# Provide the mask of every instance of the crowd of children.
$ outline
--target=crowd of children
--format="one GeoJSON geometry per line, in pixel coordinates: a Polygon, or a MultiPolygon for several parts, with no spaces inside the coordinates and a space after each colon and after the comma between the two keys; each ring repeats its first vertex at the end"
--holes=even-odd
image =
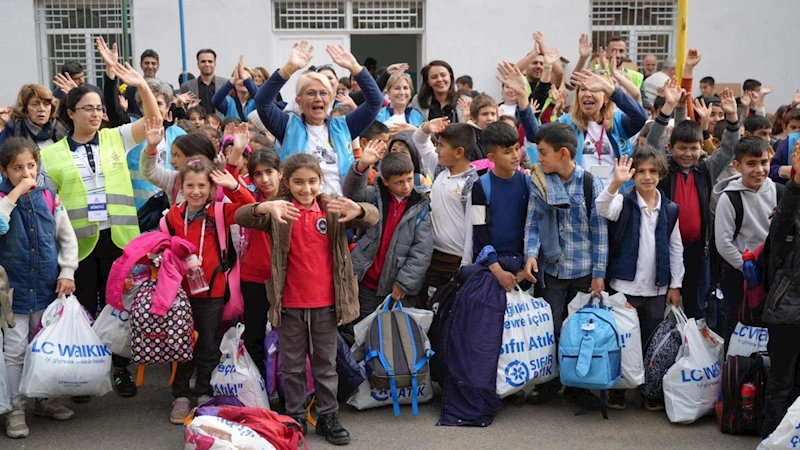
{"type": "MultiPolygon", "coordinates": [[[[377,77],[340,46],[327,46],[326,52],[351,75],[340,80],[331,66],[310,67],[315,49],[306,40],[295,43],[285,65],[272,73],[238,63],[229,81],[213,76],[216,54],[207,48],[197,54],[201,77],[185,83],[177,94],[117,61],[116,49],[98,38],[98,50],[106,65],[104,92],[59,77],[60,102],[43,85],[24,85],[0,136],[0,252],[14,295],[15,328],[3,327],[3,343],[13,409],[6,417],[6,435],[16,438],[28,436],[24,399],[18,390],[25,352],[45,308],[59,296],[74,293],[91,316],[105,305],[105,286],[113,262],[141,231],[139,212],[152,203],[165,212],[161,230],[195,245],[208,290],[189,296],[197,338],[192,361],[178,364],[172,388],[174,400],[170,420],[181,425],[190,412],[194,396],[199,404],[214,395],[209,379],[220,358],[219,343],[233,265],[239,265],[246,349],[264,375],[266,324],[279,330],[286,412],[306,430],[306,357],[310,358],[318,420],[315,431],[333,444],[349,444],[351,436],[338,419],[336,359],[338,329],[367,317],[388,296],[405,305],[428,309],[428,299],[462,267],[481,260],[507,292],[521,285],[551,305],[557,340],[569,301],[578,293],[622,292],[638,313],[644,346],[669,305],[682,306],[688,317],[704,318],[718,284],[724,294],[723,338],[731,335],[743,296],[743,254],[769,240],[780,243],[797,234],[797,200],[800,193],[800,97],[769,120],[762,105],[770,89],[748,79],[738,100],[729,89],[715,93],[713,77],[701,79],[702,96],[692,99],[693,73],[702,56],[690,49],[680,84],[673,77],[660,87],[653,105],[642,102],[643,74],[622,67],[627,50],[623,39],[611,39],[594,68],[584,69],[593,45],[581,36],[579,65],[566,78],[558,49],[547,49],[539,32],[535,49],[516,64],[498,63],[503,102],[473,90],[471,77],[456,78],[445,61],[434,60],[423,68],[417,96],[404,64],[394,64],[377,77]],[[278,94],[282,86],[299,71],[295,97],[287,107],[278,94]],[[118,90],[118,79],[135,90],[136,111],[118,90]],[[574,90],[571,106],[567,104],[567,88],[574,90]]],[[[765,436],[775,429],[791,403],[800,332],[797,273],[778,272],[792,285],[773,300],[778,308],[765,315],[772,364],[767,385],[765,436]]],[[[120,396],[136,395],[127,360],[115,354],[113,378],[120,396]]],[[[74,415],[59,399],[36,399],[35,413],[63,421],[74,415]]],[[[542,404],[563,390],[558,377],[526,394],[529,404],[542,404]]],[[[607,401],[610,408],[626,408],[624,391],[614,391],[607,401]]],[[[588,393],[566,388],[564,397],[585,397],[588,393]]],[[[159,57],[150,49],[141,56],[143,63],[159,57]]],[[[662,410],[663,405],[644,400],[647,410],[662,410]]]]}

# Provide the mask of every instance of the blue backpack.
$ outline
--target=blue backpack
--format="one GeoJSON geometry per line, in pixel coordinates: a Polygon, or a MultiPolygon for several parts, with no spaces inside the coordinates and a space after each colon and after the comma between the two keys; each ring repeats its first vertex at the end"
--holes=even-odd
{"type": "Polygon", "coordinates": [[[599,299],[599,306],[590,303],[570,317],[562,328],[559,344],[559,366],[561,383],[566,386],[601,391],[601,409],[604,419],[608,419],[605,410],[605,391],[621,380],[621,348],[618,338],[619,334],[616,322],[608,310],[603,307],[603,302],[599,299]]]}

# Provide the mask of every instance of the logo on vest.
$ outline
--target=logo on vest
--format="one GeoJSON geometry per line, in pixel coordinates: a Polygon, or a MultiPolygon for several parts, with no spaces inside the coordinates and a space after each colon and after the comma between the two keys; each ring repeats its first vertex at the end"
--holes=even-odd
{"type": "Polygon", "coordinates": [[[315,229],[316,227],[317,232],[323,235],[327,234],[327,221],[325,217],[322,217],[318,218],[315,224],[315,229]]]}
{"type": "Polygon", "coordinates": [[[115,152],[112,152],[110,156],[111,162],[111,168],[115,170],[121,169],[123,165],[123,161],[119,154],[115,152]]]}

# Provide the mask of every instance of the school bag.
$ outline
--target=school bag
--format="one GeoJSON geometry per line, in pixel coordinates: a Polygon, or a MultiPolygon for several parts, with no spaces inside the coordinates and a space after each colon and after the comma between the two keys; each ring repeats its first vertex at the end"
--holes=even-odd
{"type": "Polygon", "coordinates": [[[164,215],[164,211],[170,208],[169,200],[165,191],[159,191],[150,197],[141,208],[137,209],[137,217],[141,233],[158,230],[160,220],[164,215]]]}
{"type": "Polygon", "coordinates": [[[619,382],[621,378],[621,349],[617,324],[609,311],[604,308],[602,299],[598,300],[598,307],[591,303],[579,310],[565,322],[561,332],[558,356],[561,382],[565,386],[601,391],[601,411],[604,419],[608,419],[605,404],[606,391],[619,382]]]}
{"type": "Polygon", "coordinates": [[[143,283],[137,293],[131,311],[131,352],[133,363],[152,364],[190,361],[193,357],[194,339],[194,328],[192,312],[187,295],[183,289],[179,288],[175,301],[164,316],[151,314],[152,297],[156,290],[157,280],[150,280],[143,283]]]}
{"type": "Polygon", "coordinates": [[[722,368],[721,387],[721,399],[716,408],[718,424],[721,432],[735,435],[748,434],[755,434],[760,436],[763,423],[766,380],[766,373],[763,358],[760,354],[754,353],[749,356],[728,356],[722,368]],[[742,399],[742,386],[751,382],[755,389],[751,399],[742,399]]]}
{"type": "Polygon", "coordinates": [[[687,320],[682,309],[671,306],[665,318],[655,329],[647,344],[644,354],[645,381],[641,388],[642,395],[650,402],[663,402],[663,376],[675,362],[679,352],[682,342],[680,331],[678,327],[679,323],[684,324],[687,320]]]}
{"type": "Polygon", "coordinates": [[[400,416],[398,389],[412,387],[412,414],[418,416],[418,386],[424,382],[429,372],[428,362],[433,354],[427,337],[415,319],[404,312],[400,302],[386,301],[382,310],[370,325],[365,344],[365,360],[371,386],[375,388],[390,389],[395,416],[400,416]]]}

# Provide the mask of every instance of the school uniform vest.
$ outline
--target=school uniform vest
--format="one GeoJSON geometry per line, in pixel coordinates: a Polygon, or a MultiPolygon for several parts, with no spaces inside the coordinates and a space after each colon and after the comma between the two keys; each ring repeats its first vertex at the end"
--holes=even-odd
{"type": "MultiPolygon", "coordinates": [[[[342,182],[354,161],[352,141],[345,116],[335,117],[329,117],[326,121],[329,133],[330,142],[337,154],[338,165],[342,182]]],[[[300,153],[306,153],[309,136],[304,120],[294,114],[290,114],[283,142],[276,142],[275,149],[282,161],[293,155],[300,153]]]]}
{"type": "MultiPolygon", "coordinates": [[[[56,223],[52,210],[45,200],[43,187],[39,187],[18,199],[10,217],[8,233],[0,238],[0,257],[4,262],[3,266],[6,270],[10,286],[14,290],[12,311],[16,314],[31,314],[46,308],[56,297],[55,290],[60,269],[57,261],[58,253],[56,238],[56,223]]],[[[0,192],[8,195],[14,188],[7,180],[0,184],[0,192]]],[[[51,192],[54,199],[55,194],[51,192]]]]}
{"type": "MultiPolygon", "coordinates": [[[[98,151],[105,180],[105,191],[112,240],[118,248],[123,249],[129,242],[140,234],[130,174],[126,161],[126,152],[120,133],[115,129],[98,130],[99,140],[98,151]]],[[[59,185],[58,194],[68,213],[78,241],[79,249],[79,261],[85,259],[94,249],[99,238],[99,223],[88,221],[88,192],[73,158],[66,138],[42,150],[41,159],[47,175],[59,185]]]]}
{"type": "MultiPolygon", "coordinates": [[[[148,142],[144,141],[127,153],[127,163],[129,171],[134,195],[135,205],[137,211],[146,203],[149,198],[160,190],[148,181],[145,178],[140,172],[140,157],[148,142]]],[[[169,161],[169,156],[171,152],[171,147],[176,138],[187,133],[178,126],[171,126],[166,129],[165,136],[167,156],[167,169],[173,169],[169,161]]]]}
{"type": "MultiPolygon", "coordinates": [[[[640,233],[641,229],[641,210],[638,204],[637,194],[634,190],[624,195],[623,208],[615,225],[608,231],[611,239],[610,246],[612,253],[609,259],[608,272],[610,278],[628,281],[634,281],[638,262],[640,233]]],[[[660,287],[668,285],[670,280],[670,267],[669,246],[670,236],[677,220],[678,214],[678,206],[661,194],[661,208],[657,218],[655,242],[656,278],[656,286],[660,287]]]]}
{"type": "MultiPolygon", "coordinates": [[[[405,117],[406,123],[418,127],[424,123],[424,119],[420,113],[416,110],[410,107],[405,109],[404,115],[405,117]]],[[[378,114],[375,120],[381,122],[385,122],[394,115],[394,109],[390,106],[381,109],[378,114]]]]}

